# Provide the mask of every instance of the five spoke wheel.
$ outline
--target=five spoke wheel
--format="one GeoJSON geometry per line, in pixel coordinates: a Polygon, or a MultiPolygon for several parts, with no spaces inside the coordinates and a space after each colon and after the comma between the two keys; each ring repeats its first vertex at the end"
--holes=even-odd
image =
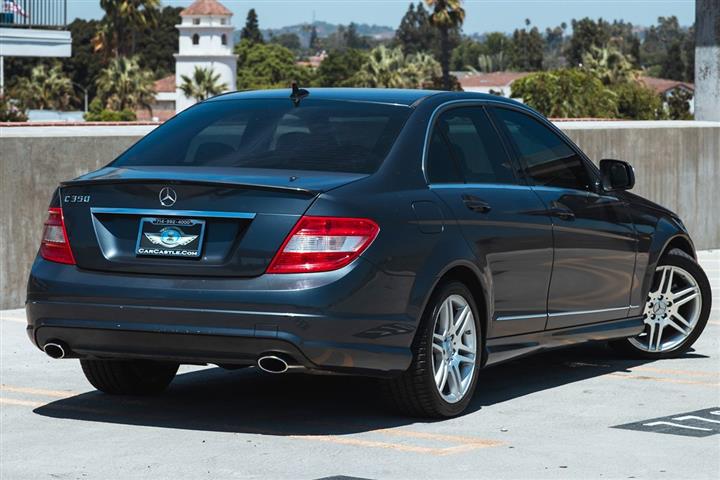
{"type": "Polygon", "coordinates": [[[672,265],[662,265],[657,268],[652,287],[647,299],[644,310],[644,320],[646,327],[644,332],[630,341],[635,347],[646,352],[667,352],[675,349],[682,344],[695,328],[701,315],[702,307],[702,297],[700,288],[695,278],[685,269],[672,265]]]}
{"type": "Polygon", "coordinates": [[[459,295],[454,294],[447,297],[437,311],[434,322],[432,345],[432,363],[436,387],[443,399],[449,403],[455,403],[461,400],[467,393],[472,382],[476,366],[477,335],[473,312],[466,299],[459,295]]]}

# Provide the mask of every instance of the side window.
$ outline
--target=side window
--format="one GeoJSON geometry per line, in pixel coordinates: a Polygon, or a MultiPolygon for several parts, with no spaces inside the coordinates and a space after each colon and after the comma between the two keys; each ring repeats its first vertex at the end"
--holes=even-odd
{"type": "Polygon", "coordinates": [[[459,183],[464,181],[470,183],[516,183],[512,165],[503,147],[497,134],[483,109],[479,107],[465,107],[449,110],[440,115],[434,125],[429,150],[429,179],[431,183],[459,183]]]}
{"type": "Polygon", "coordinates": [[[535,119],[523,113],[503,108],[495,108],[494,112],[507,129],[525,164],[529,175],[537,185],[586,190],[592,190],[592,181],[587,168],[581,157],[560,137],[547,127],[535,119]]]}

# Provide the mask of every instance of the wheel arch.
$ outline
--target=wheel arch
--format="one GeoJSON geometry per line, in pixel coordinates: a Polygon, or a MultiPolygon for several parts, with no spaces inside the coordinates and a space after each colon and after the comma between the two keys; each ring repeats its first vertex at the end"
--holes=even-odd
{"type": "MultiPolygon", "coordinates": [[[[444,283],[455,280],[460,282],[467,286],[473,296],[477,308],[481,316],[481,348],[482,354],[481,365],[484,365],[487,359],[486,342],[491,315],[489,304],[488,286],[483,280],[483,276],[478,266],[473,263],[468,261],[461,260],[447,265],[437,276],[433,284],[428,293],[422,308],[422,314],[424,314],[432,296],[439,286],[444,283]]],[[[418,339],[416,334],[413,344],[418,339]]]]}

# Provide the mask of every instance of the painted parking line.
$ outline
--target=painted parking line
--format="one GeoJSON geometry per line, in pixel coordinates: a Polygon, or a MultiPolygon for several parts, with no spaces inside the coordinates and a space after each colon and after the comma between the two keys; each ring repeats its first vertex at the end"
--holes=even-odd
{"type": "Polygon", "coordinates": [[[70,391],[50,390],[28,387],[19,387],[2,384],[0,387],[0,391],[15,393],[20,393],[58,398],[69,398],[78,395],[79,393],[70,391]]]}
{"type": "MultiPolygon", "coordinates": [[[[369,427],[365,434],[399,438],[410,440],[428,440],[441,447],[415,445],[389,441],[371,440],[349,436],[329,435],[288,435],[284,432],[249,426],[240,427],[248,434],[276,435],[299,440],[328,443],[339,445],[378,449],[392,450],[402,452],[442,456],[457,454],[480,449],[505,445],[505,442],[468,436],[441,434],[400,429],[381,429],[369,427]]],[[[0,399],[0,404],[20,406],[36,408],[43,407],[60,410],[113,417],[119,415],[117,410],[59,403],[49,403],[41,401],[12,398],[3,395],[0,399]]],[[[47,397],[55,399],[64,399],[80,395],[76,392],[44,389],[2,384],[0,388],[1,392],[47,397]]],[[[338,425],[331,422],[316,422],[308,421],[306,425],[311,426],[337,427],[338,425]]],[[[147,414],[148,417],[158,420],[158,416],[147,414]]],[[[140,411],[139,416],[145,416],[140,411]]],[[[129,402],[141,404],[143,402],[129,402]]]]}
{"type": "Polygon", "coordinates": [[[677,435],[691,437],[703,437],[720,434],[720,408],[714,407],[701,410],[645,420],[615,426],[611,428],[677,435]]]}
{"type": "Polygon", "coordinates": [[[657,373],[695,377],[719,377],[720,380],[720,372],[699,371],[693,370],[687,370],[667,369],[648,366],[640,366],[636,367],[631,367],[630,372],[643,371],[657,373]]]}
{"type": "Polygon", "coordinates": [[[720,387],[720,382],[713,382],[689,380],[678,378],[655,377],[651,376],[637,375],[627,374],[619,372],[613,372],[607,374],[608,377],[635,380],[642,380],[659,382],[680,384],[689,385],[707,386],[715,388],[720,387]]]}

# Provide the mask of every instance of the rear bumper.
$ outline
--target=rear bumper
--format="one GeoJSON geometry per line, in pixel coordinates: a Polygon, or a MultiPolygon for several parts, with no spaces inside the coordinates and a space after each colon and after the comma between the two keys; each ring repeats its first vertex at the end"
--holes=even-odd
{"type": "Polygon", "coordinates": [[[28,285],[27,304],[28,334],[38,348],[51,340],[65,342],[73,356],[99,358],[146,358],[191,363],[251,364],[264,352],[282,352],[309,369],[373,375],[393,374],[407,369],[412,358],[410,348],[416,327],[416,320],[407,315],[407,301],[414,278],[384,274],[362,259],[337,272],[307,275],[266,275],[249,279],[221,278],[190,278],[94,272],[37,259],[33,267],[28,285]]]}

